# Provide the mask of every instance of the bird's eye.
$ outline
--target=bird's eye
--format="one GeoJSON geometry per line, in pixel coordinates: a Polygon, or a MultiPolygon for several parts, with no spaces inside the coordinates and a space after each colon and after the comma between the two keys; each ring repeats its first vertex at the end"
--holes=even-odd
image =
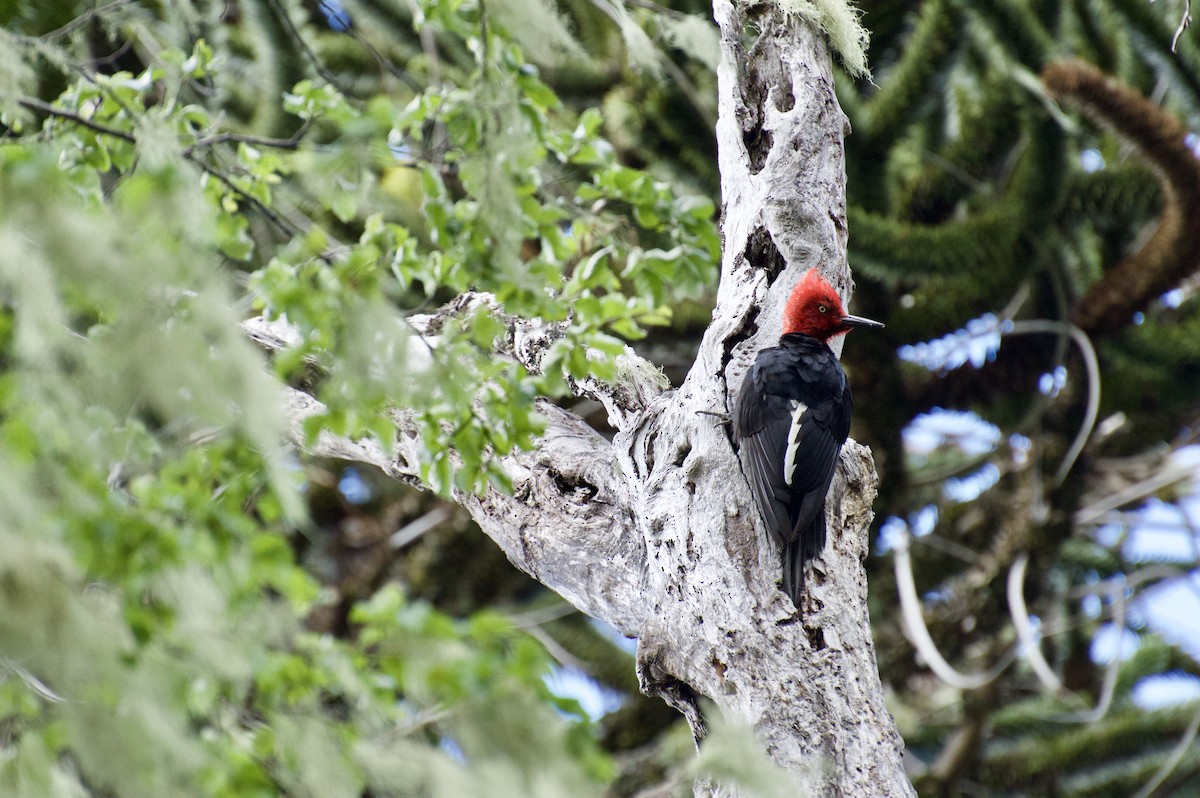
{"type": "Polygon", "coordinates": [[[821,304],[817,306],[820,313],[824,314],[828,312],[828,308],[825,304],[821,304]]]}

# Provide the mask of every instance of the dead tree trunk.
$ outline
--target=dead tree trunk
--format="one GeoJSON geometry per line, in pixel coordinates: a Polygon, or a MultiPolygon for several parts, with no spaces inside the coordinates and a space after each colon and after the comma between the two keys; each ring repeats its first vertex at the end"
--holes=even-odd
{"type": "MultiPolygon", "coordinates": [[[[663,391],[653,368],[630,353],[622,357],[620,385],[582,384],[579,391],[603,401],[618,432],[610,444],[575,416],[545,403],[548,429],[538,449],[506,458],[515,493],[457,497],[515,564],[591,615],[638,639],[638,670],[644,692],[661,697],[684,713],[698,739],[706,729],[701,697],[755,730],[770,756],[818,796],[914,796],[901,761],[901,741],[885,705],[870,635],[863,564],[877,476],[868,449],[848,441],[827,505],[830,543],[810,573],[802,621],[777,585],[779,554],[767,540],[724,422],[745,370],[759,349],[774,344],[779,334],[781,308],[792,284],[808,267],[817,267],[848,295],[843,144],[845,120],[834,95],[830,58],[823,36],[798,17],[787,17],[771,5],[715,0],[724,56],[719,70],[720,114],[717,130],[722,178],[724,251],[716,308],[695,363],[681,388],[663,391]]],[[[373,445],[323,438],[315,448],[322,454],[372,462],[400,479],[416,477],[416,428],[402,411],[397,417],[397,453],[389,460],[373,445]]],[[[510,355],[536,370],[553,332],[540,323],[510,318],[510,355]]],[[[287,332],[257,321],[247,327],[267,347],[281,346],[287,332]]],[[[292,391],[290,412],[296,423],[320,406],[309,396],[292,391]]],[[[453,313],[491,298],[469,294],[441,312],[453,313]]]]}

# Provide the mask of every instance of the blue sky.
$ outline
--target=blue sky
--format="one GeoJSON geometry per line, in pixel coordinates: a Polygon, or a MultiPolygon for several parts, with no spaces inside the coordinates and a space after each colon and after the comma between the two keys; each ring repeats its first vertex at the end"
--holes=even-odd
{"type": "MultiPolygon", "coordinates": [[[[1134,572],[1143,565],[1175,564],[1181,574],[1133,594],[1126,607],[1126,627],[1120,630],[1111,622],[1101,625],[1090,649],[1095,662],[1107,663],[1115,656],[1125,659],[1137,650],[1142,632],[1153,631],[1200,662],[1200,537],[1200,446],[1184,446],[1172,453],[1163,467],[1181,476],[1177,489],[1180,493],[1172,503],[1153,497],[1119,515],[1121,520],[1098,527],[1093,534],[1098,543],[1117,547],[1134,572]]],[[[974,413],[940,408],[917,417],[902,433],[907,456],[919,463],[937,451],[952,447],[968,457],[1011,458],[1012,465],[1023,465],[1032,445],[1029,439],[1018,434],[1005,437],[999,428],[974,413]]],[[[1012,325],[988,314],[967,324],[964,328],[930,342],[900,348],[900,358],[940,373],[969,365],[977,368],[992,359],[1012,325]]],[[[1149,708],[1200,698],[1200,681],[1183,674],[1168,674],[1144,679],[1133,690],[1138,705],[1149,708]]],[[[930,504],[906,518],[889,517],[881,522],[877,553],[886,554],[905,533],[919,539],[937,529],[937,506],[930,504]]],[[[952,502],[970,502],[998,482],[1001,470],[992,462],[982,462],[977,468],[944,483],[943,498],[952,502]]],[[[1056,396],[1073,376],[1061,366],[1038,381],[1041,393],[1056,396]]],[[[1084,610],[1098,618],[1103,605],[1096,595],[1084,600],[1084,610]]],[[[1181,292],[1173,291],[1162,297],[1163,305],[1175,306],[1183,299],[1181,292]]]]}

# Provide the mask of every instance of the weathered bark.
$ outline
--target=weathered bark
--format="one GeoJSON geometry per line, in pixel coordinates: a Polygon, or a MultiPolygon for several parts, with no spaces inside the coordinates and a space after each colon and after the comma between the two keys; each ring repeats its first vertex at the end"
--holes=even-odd
{"type": "MultiPolygon", "coordinates": [[[[717,128],[723,193],[724,254],[716,308],[694,365],[680,389],[663,391],[645,362],[626,354],[620,386],[587,383],[578,390],[603,402],[617,431],[610,444],[573,415],[546,403],[548,429],[537,450],[506,457],[515,493],[457,497],[514,563],[587,613],[638,639],[638,673],[644,692],[662,697],[685,714],[698,738],[704,734],[702,697],[755,730],[771,757],[819,796],[913,796],[901,762],[901,741],[884,703],[870,634],[863,563],[877,477],[868,449],[848,441],[828,500],[829,546],[812,568],[802,617],[778,588],[779,554],[767,540],[724,422],[746,368],[758,351],[778,339],[781,307],[793,282],[809,267],[816,266],[848,295],[843,148],[844,117],[834,95],[829,54],[823,37],[799,18],[787,18],[768,4],[750,6],[715,0],[725,57],[719,70],[720,118],[717,128]]],[[[378,447],[322,437],[317,453],[372,462],[400,479],[416,477],[416,428],[398,412],[396,456],[388,459],[378,447]]],[[[541,323],[510,319],[508,354],[535,369],[554,331],[541,323]]],[[[309,396],[291,392],[292,416],[297,420],[317,407],[309,396]]],[[[269,348],[283,344],[268,324],[253,323],[251,333],[269,348]]],[[[446,312],[489,299],[471,294],[446,312]]],[[[417,323],[436,332],[435,317],[417,323]]],[[[711,785],[700,785],[697,794],[713,794],[711,785]]]]}

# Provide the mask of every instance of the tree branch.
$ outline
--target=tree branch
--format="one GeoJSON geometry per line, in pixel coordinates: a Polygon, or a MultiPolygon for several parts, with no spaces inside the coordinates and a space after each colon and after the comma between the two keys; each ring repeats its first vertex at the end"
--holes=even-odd
{"type": "Polygon", "coordinates": [[[52,105],[35,98],[24,97],[17,100],[18,104],[28,109],[66,120],[97,133],[131,143],[136,143],[136,137],[129,132],[103,125],[69,110],[52,105]]]}
{"type": "MultiPolygon", "coordinates": [[[[308,127],[307,121],[291,139],[267,139],[231,133],[218,134],[198,141],[182,150],[180,154],[207,174],[218,180],[244,201],[254,207],[283,233],[294,236],[302,233],[301,229],[240,187],[229,175],[200,159],[195,152],[198,148],[209,147],[222,142],[244,142],[293,150],[308,127]]],[[[77,113],[42,101],[38,99],[25,97],[18,100],[18,104],[28,109],[70,122],[102,135],[128,142],[136,145],[139,139],[132,133],[96,122],[77,113]]]]}
{"type": "MultiPolygon", "coordinates": [[[[409,317],[410,326],[420,335],[436,335],[447,316],[467,314],[483,308],[503,322],[510,332],[508,340],[496,350],[498,354],[512,357],[532,373],[541,373],[543,357],[554,342],[562,337],[565,324],[545,322],[539,319],[525,319],[505,314],[492,295],[481,292],[468,292],[457,297],[434,314],[409,317]]],[[[570,381],[577,396],[594,399],[604,405],[613,428],[625,430],[651,402],[666,390],[668,382],[659,369],[627,347],[624,354],[616,356],[617,380],[611,384],[591,378],[570,381]]]]}
{"type": "Polygon", "coordinates": [[[312,118],[305,118],[303,123],[292,136],[286,139],[263,137],[254,135],[228,132],[215,134],[198,140],[181,151],[183,155],[190,158],[197,149],[209,147],[223,143],[244,143],[260,147],[288,150],[295,150],[311,126],[312,118]]]}
{"type": "MultiPolygon", "coordinates": [[[[782,306],[795,279],[815,265],[848,296],[843,137],[845,121],[835,97],[827,42],[809,24],[770,5],[715,0],[714,12],[721,29],[719,144],[725,249],[716,308],[693,367],[679,390],[665,391],[659,371],[630,351],[619,358],[617,385],[583,379],[574,390],[603,402],[617,431],[608,443],[574,415],[543,401],[547,429],[536,450],[503,458],[516,487],[513,494],[454,495],[517,565],[585,611],[638,638],[638,672],[643,692],[662,697],[686,716],[697,739],[707,733],[702,696],[754,731],[770,756],[817,796],[914,796],[901,759],[902,743],[884,703],[870,632],[864,562],[877,478],[868,449],[848,441],[826,505],[830,544],[813,565],[802,614],[778,588],[779,553],[768,539],[746,483],[724,418],[742,375],[759,350],[779,339],[782,306]]],[[[509,333],[497,350],[535,372],[562,330],[547,322],[507,317],[487,294],[465,294],[434,314],[408,320],[432,344],[447,316],[485,309],[503,319],[509,333]]],[[[416,473],[421,447],[408,411],[398,410],[396,454],[380,466],[404,480],[416,473]]],[[[260,320],[247,324],[256,341],[287,341],[260,320]]],[[[365,444],[348,442],[347,456],[381,456],[365,444]]],[[[729,794],[723,787],[701,782],[696,795],[729,794]]],[[[319,438],[315,446],[343,446],[343,442],[319,438]]]]}
{"type": "Polygon", "coordinates": [[[1049,63],[1040,77],[1053,96],[1075,102],[1126,138],[1154,165],[1164,191],[1164,209],[1157,229],[1139,250],[1106,269],[1100,280],[1090,287],[1075,308],[1073,322],[1088,333],[1110,332],[1128,325],[1135,311],[1142,310],[1154,299],[1177,285],[1200,268],[1200,166],[1186,142],[1188,132],[1178,119],[1133,90],[1082,61],[1068,60],[1049,63]]]}
{"type": "MultiPolygon", "coordinates": [[[[620,474],[616,473],[610,444],[578,417],[544,400],[537,407],[548,425],[535,451],[514,453],[501,459],[515,486],[511,497],[491,488],[481,496],[455,491],[453,498],[467,509],[488,535],[497,542],[517,567],[556,590],[583,612],[606,621],[625,634],[635,635],[646,613],[640,583],[644,573],[644,548],[632,522],[633,514],[620,474]]],[[[303,392],[288,387],[284,398],[292,440],[311,454],[373,465],[391,477],[419,487],[422,443],[412,412],[399,408],[393,415],[397,432],[391,457],[377,443],[320,433],[316,441],[306,440],[305,419],[325,411],[322,402],[303,392]]],[[[531,370],[539,370],[545,350],[562,335],[556,324],[505,317],[511,331],[499,354],[513,357],[531,370]]],[[[436,346],[437,334],[448,318],[485,307],[500,316],[494,298],[484,293],[463,294],[436,313],[410,318],[415,334],[424,338],[417,346],[436,346]]],[[[247,336],[268,351],[277,351],[299,342],[298,332],[285,321],[268,321],[259,316],[242,322],[247,336]]],[[[645,398],[648,386],[635,381],[612,387],[596,382],[590,393],[626,413],[634,401],[645,398]]]]}

